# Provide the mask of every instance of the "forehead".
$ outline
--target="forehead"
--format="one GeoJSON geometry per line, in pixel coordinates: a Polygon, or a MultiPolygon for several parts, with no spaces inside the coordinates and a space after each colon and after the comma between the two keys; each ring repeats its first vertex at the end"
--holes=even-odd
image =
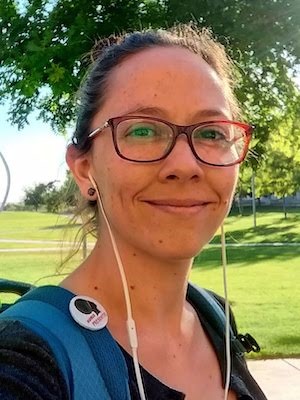
{"type": "Polygon", "coordinates": [[[221,117],[230,118],[230,113],[221,79],[213,69],[199,56],[186,49],[174,47],[157,47],[141,51],[127,58],[113,69],[108,77],[105,102],[95,119],[99,121],[122,115],[138,113],[136,111],[142,109],[155,109],[159,116],[166,118],[175,123],[183,124],[197,122],[195,115],[204,110],[214,110],[217,118],[219,113],[221,117]]]}

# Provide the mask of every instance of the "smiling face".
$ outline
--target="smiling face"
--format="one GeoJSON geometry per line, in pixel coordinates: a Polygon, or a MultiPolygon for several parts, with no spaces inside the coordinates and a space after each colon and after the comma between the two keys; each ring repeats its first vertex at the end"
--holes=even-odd
{"type": "MultiPolygon", "coordinates": [[[[110,224],[119,245],[136,252],[140,252],[164,259],[186,259],[195,256],[212,237],[222,222],[229,210],[237,178],[238,166],[220,168],[206,165],[195,159],[184,134],[178,137],[175,147],[166,159],[156,162],[146,164],[130,162],[120,158],[115,151],[110,128],[107,128],[93,140],[91,151],[77,159],[77,168],[71,166],[81,190],[85,194],[91,185],[87,178],[88,170],[97,183],[110,224]]],[[[130,56],[115,68],[108,77],[106,98],[104,105],[93,120],[91,130],[103,125],[110,118],[126,115],[153,116],[180,125],[189,125],[210,120],[225,120],[232,118],[221,81],[216,73],[203,59],[186,49],[174,47],[154,47],[130,56]]],[[[101,227],[105,226],[103,221],[101,227]]]]}

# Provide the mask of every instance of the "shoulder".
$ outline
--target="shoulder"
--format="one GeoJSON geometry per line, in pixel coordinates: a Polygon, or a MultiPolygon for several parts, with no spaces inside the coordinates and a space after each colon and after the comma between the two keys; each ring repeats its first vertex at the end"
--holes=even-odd
{"type": "Polygon", "coordinates": [[[49,347],[40,337],[22,325],[19,321],[11,319],[4,319],[0,321],[0,397],[9,400],[24,398],[28,400],[35,399],[52,399],[58,400],[67,398],[67,391],[65,382],[61,372],[49,347]]]}

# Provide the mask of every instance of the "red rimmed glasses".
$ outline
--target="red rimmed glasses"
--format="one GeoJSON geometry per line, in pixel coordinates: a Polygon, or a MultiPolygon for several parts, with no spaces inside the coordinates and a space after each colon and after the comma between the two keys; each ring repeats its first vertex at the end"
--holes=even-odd
{"type": "Polygon", "coordinates": [[[221,167],[234,165],[243,161],[247,153],[254,126],[239,122],[226,120],[220,120],[208,121],[186,126],[182,126],[174,124],[159,118],[142,116],[124,116],[109,119],[104,125],[93,130],[88,136],[89,139],[93,139],[107,128],[111,128],[114,146],[117,153],[120,157],[128,161],[146,163],[159,161],[167,157],[171,152],[175,145],[179,135],[186,135],[190,148],[196,159],[208,165],[221,167]]]}

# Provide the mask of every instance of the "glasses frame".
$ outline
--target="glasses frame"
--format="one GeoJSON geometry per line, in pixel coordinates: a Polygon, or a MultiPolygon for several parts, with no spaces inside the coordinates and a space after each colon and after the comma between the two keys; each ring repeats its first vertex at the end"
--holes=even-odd
{"type": "Polygon", "coordinates": [[[166,158],[171,152],[175,146],[178,136],[182,134],[186,135],[188,143],[193,154],[197,160],[207,165],[219,167],[227,167],[241,163],[245,159],[249,146],[249,145],[255,125],[229,120],[215,120],[205,121],[187,126],[174,124],[159,118],[139,115],[132,115],[128,116],[123,116],[111,118],[100,127],[96,128],[88,134],[88,139],[93,139],[101,133],[105,129],[110,126],[115,150],[119,157],[128,161],[140,163],[148,163],[160,161],[166,158]],[[142,119],[161,122],[170,127],[173,133],[173,140],[167,152],[162,157],[152,160],[136,160],[128,158],[121,153],[118,147],[116,135],[116,129],[121,122],[137,118],[142,119]],[[216,124],[220,123],[237,126],[243,130],[245,135],[245,143],[243,151],[239,158],[234,162],[227,164],[220,164],[210,163],[201,159],[194,148],[192,140],[192,134],[195,128],[211,124],[216,124]]]}

